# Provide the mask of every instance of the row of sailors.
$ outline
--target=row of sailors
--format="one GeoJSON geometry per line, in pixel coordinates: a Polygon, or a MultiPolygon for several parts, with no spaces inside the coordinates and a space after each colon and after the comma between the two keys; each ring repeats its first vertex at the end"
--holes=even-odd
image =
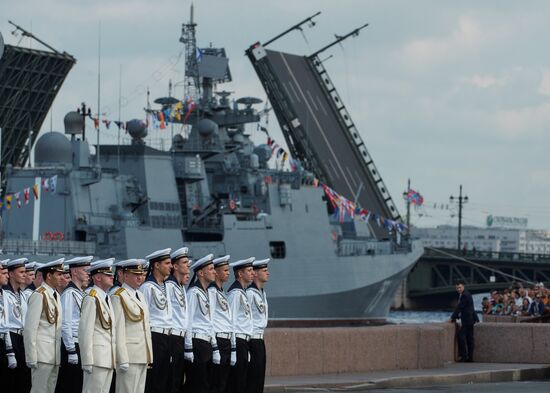
{"type": "Polygon", "coordinates": [[[212,253],[190,264],[187,247],[173,251],[169,249],[159,250],[142,259],[131,259],[114,263],[114,258],[92,262],[93,257],[78,257],[65,261],[61,259],[37,266],[34,284],[23,290],[29,268],[26,258],[0,261],[0,380],[9,392],[166,392],[263,392],[266,358],[263,333],[267,324],[268,306],[264,286],[270,276],[267,267],[269,260],[250,258],[230,263],[230,255],[214,259],[212,253]],[[230,266],[234,270],[235,280],[226,294],[223,287],[230,277],[230,266]],[[64,285],[67,266],[70,272],[70,284],[64,285]],[[119,283],[113,286],[114,266],[119,283]],[[190,269],[195,274],[189,284],[190,269]]]}

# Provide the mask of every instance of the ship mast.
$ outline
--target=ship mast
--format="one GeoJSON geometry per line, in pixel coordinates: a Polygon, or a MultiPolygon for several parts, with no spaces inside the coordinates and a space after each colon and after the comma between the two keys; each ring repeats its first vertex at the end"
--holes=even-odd
{"type": "Polygon", "coordinates": [[[184,99],[191,99],[195,102],[198,102],[200,91],[200,85],[198,65],[200,54],[196,44],[196,23],[194,23],[194,6],[191,2],[190,11],[190,21],[186,24],[182,24],[182,32],[180,40],[185,46],[185,60],[184,99]]]}

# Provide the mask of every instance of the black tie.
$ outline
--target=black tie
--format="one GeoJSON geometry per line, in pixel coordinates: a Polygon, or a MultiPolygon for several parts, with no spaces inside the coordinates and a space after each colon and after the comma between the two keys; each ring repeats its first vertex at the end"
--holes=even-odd
{"type": "Polygon", "coordinates": [[[58,297],[57,296],[57,291],[56,293],[55,290],[53,295],[55,300],[57,301],[58,297]]]}
{"type": "Polygon", "coordinates": [[[137,291],[136,292],[136,297],[140,302],[140,298],[137,291]]]}
{"type": "Polygon", "coordinates": [[[108,295],[106,295],[105,300],[108,307],[110,308],[109,303],[109,299],[108,295]]]}

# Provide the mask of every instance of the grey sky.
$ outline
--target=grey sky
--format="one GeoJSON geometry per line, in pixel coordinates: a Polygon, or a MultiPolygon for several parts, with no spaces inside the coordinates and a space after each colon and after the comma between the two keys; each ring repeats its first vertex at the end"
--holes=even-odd
{"type": "MultiPolygon", "coordinates": [[[[457,224],[447,207],[449,194],[457,195],[460,182],[471,201],[464,210],[465,224],[483,225],[487,214],[528,217],[531,228],[550,228],[550,159],[546,151],[550,141],[550,53],[547,49],[545,37],[550,36],[550,3],[543,1],[378,1],[356,0],[322,1],[316,0],[240,1],[200,0],[195,2],[199,46],[224,46],[228,52],[234,82],[222,88],[236,92],[235,97],[250,95],[265,98],[265,94],[248,60],[243,55],[245,49],[256,40],[265,41],[301,19],[320,10],[317,27],[304,29],[305,38],[296,31],[274,44],[274,48],[296,53],[309,54],[332,40],[334,33],[343,34],[366,22],[371,25],[358,36],[329,51],[335,56],[325,64],[400,210],[404,213],[402,196],[408,176],[426,199],[424,216],[413,215],[413,223],[420,225],[457,224]]],[[[189,19],[189,0],[47,0],[0,0],[0,29],[7,43],[15,44],[19,39],[10,35],[9,19],[32,31],[55,48],[71,53],[78,59],[53,106],[53,129],[62,130],[62,116],[83,101],[97,109],[97,39],[100,20],[102,43],[102,110],[114,121],[118,116],[119,67],[123,68],[123,120],[143,117],[146,87],[150,87],[152,99],[167,94],[168,79],[178,82],[183,78],[183,61],[174,63],[183,46],[178,42],[182,22],[189,19]]],[[[283,140],[272,113],[270,131],[280,144],[283,140]]],[[[112,128],[104,133],[109,140],[115,140],[116,133],[112,128]]],[[[265,134],[254,135],[256,142],[265,142],[265,134]]],[[[49,117],[41,132],[50,130],[49,117]]],[[[180,86],[175,95],[183,94],[180,86]]]]}

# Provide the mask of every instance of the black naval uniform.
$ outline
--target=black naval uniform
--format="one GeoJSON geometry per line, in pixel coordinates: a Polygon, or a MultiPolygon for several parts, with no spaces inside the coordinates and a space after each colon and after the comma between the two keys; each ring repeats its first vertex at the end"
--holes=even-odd
{"type": "Polygon", "coordinates": [[[474,346],[474,324],[480,321],[474,308],[472,296],[467,290],[465,290],[459,297],[458,303],[451,317],[451,320],[455,321],[460,318],[461,320],[461,326],[457,334],[457,338],[459,351],[460,361],[466,361],[473,362],[474,346]]]}

